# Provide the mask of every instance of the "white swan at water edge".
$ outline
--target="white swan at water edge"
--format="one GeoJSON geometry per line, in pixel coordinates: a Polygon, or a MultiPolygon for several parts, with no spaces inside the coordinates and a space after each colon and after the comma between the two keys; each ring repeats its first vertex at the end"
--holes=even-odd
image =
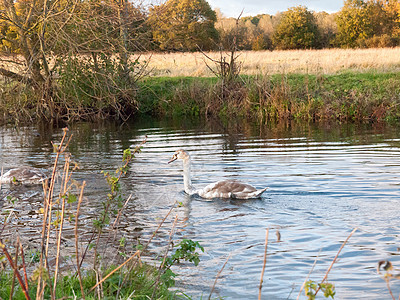
{"type": "Polygon", "coordinates": [[[183,166],[184,188],[186,193],[190,195],[198,195],[201,197],[210,199],[213,198],[223,198],[244,199],[259,198],[262,194],[267,188],[262,189],[258,190],[254,187],[248,184],[243,183],[233,180],[225,180],[216,182],[208,185],[202,189],[195,189],[191,182],[191,177],[190,173],[191,167],[191,158],[188,152],[181,150],[177,150],[174,154],[168,164],[180,158],[183,162],[183,166]]]}
{"type": "Polygon", "coordinates": [[[39,184],[41,183],[48,178],[48,176],[43,170],[36,168],[30,167],[24,166],[26,167],[13,168],[8,171],[0,176],[0,183],[7,183],[11,184],[11,183],[34,184],[39,184]]]}

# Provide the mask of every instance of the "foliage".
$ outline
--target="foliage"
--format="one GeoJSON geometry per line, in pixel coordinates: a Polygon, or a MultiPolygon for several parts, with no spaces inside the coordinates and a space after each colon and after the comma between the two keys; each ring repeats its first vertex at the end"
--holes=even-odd
{"type": "Polygon", "coordinates": [[[383,9],[382,2],[378,1],[370,1],[366,2],[362,0],[346,0],[343,7],[338,14],[336,20],[338,28],[337,43],[343,47],[354,47],[362,45],[362,43],[374,36],[378,36],[387,32],[390,21],[388,16],[383,9]]]}
{"type": "Polygon", "coordinates": [[[261,50],[267,49],[271,49],[272,45],[272,43],[270,39],[267,35],[260,33],[255,37],[255,38],[252,43],[252,50],[256,51],[261,50]]]}
{"type": "Polygon", "coordinates": [[[279,49],[302,49],[317,48],[320,34],[316,22],[314,15],[304,6],[296,6],[298,7],[289,8],[288,11],[284,12],[276,28],[272,38],[274,46],[279,49]]]}
{"type": "Polygon", "coordinates": [[[388,26],[389,28],[390,33],[387,33],[393,38],[397,39],[397,45],[399,45],[400,43],[400,1],[396,0],[387,0],[383,2],[383,9],[388,16],[389,22],[388,26]]]}
{"type": "Polygon", "coordinates": [[[199,253],[195,251],[198,247],[202,252],[204,252],[204,248],[198,243],[188,239],[184,239],[176,246],[177,248],[173,254],[166,260],[166,267],[169,268],[176,263],[180,263],[181,260],[192,262],[193,262],[196,267],[199,263],[200,261],[199,257],[199,253]]]}
{"type": "Polygon", "coordinates": [[[167,287],[174,286],[175,282],[174,277],[175,279],[176,275],[171,269],[172,266],[181,262],[181,260],[186,261],[192,262],[196,266],[199,264],[200,260],[198,251],[197,253],[196,251],[198,247],[204,253],[204,248],[198,243],[188,239],[184,239],[175,247],[179,247],[175,251],[171,256],[166,258],[164,264],[164,270],[161,278],[167,287]]]}
{"type": "MultiPolygon", "coordinates": [[[[126,80],[122,73],[123,66],[120,61],[104,53],[87,56],[78,56],[74,55],[60,56],[57,60],[57,66],[56,70],[59,75],[57,82],[57,95],[60,117],[71,120],[80,118],[84,115],[88,117],[95,115],[105,117],[115,116],[120,119],[127,119],[129,115],[136,111],[138,107],[136,99],[137,89],[133,81],[136,79],[126,80]]],[[[129,74],[135,74],[140,66],[137,60],[135,60],[126,64],[129,69],[129,74]]]]}
{"type": "Polygon", "coordinates": [[[255,17],[243,17],[238,20],[231,18],[219,18],[216,24],[216,27],[219,33],[220,43],[223,49],[231,49],[232,39],[236,39],[237,50],[261,50],[272,49],[271,37],[272,27],[272,22],[275,22],[276,18],[269,15],[259,15],[255,17]]]}
{"type": "MultiPolygon", "coordinates": [[[[252,17],[240,17],[237,39],[238,50],[257,50],[261,48],[260,37],[262,36],[267,42],[261,49],[292,49],[339,47],[374,47],[377,43],[379,48],[385,45],[389,48],[400,44],[400,2],[396,0],[381,1],[377,0],[347,0],[339,13],[309,12],[308,18],[314,17],[311,28],[303,25],[309,21],[294,18],[287,20],[285,26],[282,25],[282,19],[293,13],[293,9],[299,10],[299,6],[275,15],[262,14],[252,17]],[[301,38],[306,31],[315,33],[313,37],[301,38]],[[268,39],[275,41],[272,45],[268,43],[268,39]],[[294,42],[297,36],[302,42],[294,42]],[[279,40],[284,40],[284,45],[279,44],[279,40]],[[298,23],[301,26],[293,26],[298,23]],[[280,38],[274,40],[274,36],[280,38]],[[318,30],[314,31],[316,26],[318,30]]],[[[220,41],[225,47],[235,32],[235,19],[219,16],[216,26],[220,36],[220,41]]]]}
{"type": "Polygon", "coordinates": [[[335,46],[337,32],[336,15],[334,14],[329,14],[325,12],[315,12],[314,15],[316,19],[316,22],[320,32],[320,39],[318,43],[320,48],[331,48],[335,46]]]}
{"type": "Polygon", "coordinates": [[[320,76],[295,74],[291,75],[257,76],[239,76],[244,84],[231,92],[225,90],[224,101],[215,97],[221,88],[215,78],[203,78],[197,81],[192,78],[155,78],[146,80],[146,89],[150,91],[155,87],[155,92],[146,94],[154,105],[153,110],[159,114],[180,116],[207,115],[230,118],[234,117],[274,121],[289,120],[319,121],[334,120],[352,122],[394,122],[400,120],[400,100],[399,96],[400,88],[400,79],[398,73],[377,74],[373,73],[342,73],[344,74],[320,76]]]}
{"type": "Polygon", "coordinates": [[[305,285],[305,294],[308,300],[315,300],[316,298],[317,291],[321,289],[324,294],[324,297],[327,298],[331,297],[333,300],[336,293],[335,291],[335,287],[333,284],[329,283],[318,283],[318,285],[315,281],[309,280],[308,280],[305,285]]]}
{"type": "MultiPolygon", "coordinates": [[[[124,120],[136,109],[135,97],[136,93],[135,82],[143,73],[144,65],[139,66],[136,60],[131,58],[131,52],[148,44],[149,34],[145,40],[144,12],[129,1],[115,0],[110,1],[96,0],[77,1],[73,0],[54,1],[3,1],[1,5],[2,11],[0,15],[0,30],[3,34],[1,51],[6,62],[0,69],[0,73],[9,83],[1,93],[8,95],[15,89],[21,90],[19,97],[32,99],[27,107],[21,111],[31,111],[31,117],[52,120],[63,118],[68,120],[92,117],[96,115],[100,118],[111,115],[124,120]],[[4,54],[16,54],[21,56],[4,57],[4,54]]],[[[13,107],[13,102],[5,105],[13,107]]],[[[15,101],[6,97],[7,101],[15,101]]]]}
{"type": "Polygon", "coordinates": [[[125,51],[142,51],[149,48],[150,42],[149,28],[145,26],[146,13],[142,7],[135,4],[135,2],[116,0],[107,1],[101,0],[86,0],[78,3],[73,14],[69,16],[63,15],[70,18],[67,23],[64,17],[62,20],[54,19],[49,30],[49,35],[57,38],[49,40],[54,44],[50,45],[53,52],[58,55],[70,52],[77,53],[89,53],[94,51],[109,54],[120,53],[125,47],[125,51]],[[63,30],[59,31],[61,21],[65,22],[63,30]]]}
{"type": "MultiPolygon", "coordinates": [[[[113,277],[103,283],[103,299],[115,298],[115,294],[119,293],[119,299],[131,299],[132,296],[141,299],[146,299],[151,297],[154,289],[154,279],[158,273],[158,269],[147,264],[143,264],[140,266],[138,265],[130,271],[130,283],[120,288],[118,282],[123,279],[126,274],[120,271],[115,272],[113,277]]],[[[72,274],[61,276],[58,283],[56,294],[56,299],[68,298],[73,297],[77,299],[83,299],[80,287],[79,279],[72,274]]],[[[0,274],[0,295],[1,299],[7,299],[10,297],[13,278],[12,274],[3,270],[0,274]]],[[[89,271],[82,277],[82,283],[85,295],[85,299],[98,299],[98,297],[89,291],[96,283],[96,278],[95,273],[89,271]]],[[[158,288],[157,293],[161,299],[175,299],[175,293],[168,291],[166,282],[161,278],[162,281],[158,288]]],[[[12,299],[19,300],[26,299],[20,288],[16,285],[12,299]]],[[[36,291],[35,282],[29,281],[31,299],[35,299],[36,291]]],[[[116,266],[112,266],[108,269],[103,271],[105,275],[109,274],[116,266]]],[[[50,295],[49,286],[45,290],[45,295],[50,295]]]]}
{"type": "Polygon", "coordinates": [[[180,50],[193,51],[199,48],[205,50],[213,49],[218,35],[214,25],[216,21],[216,15],[206,0],[168,0],[167,2],[158,6],[154,6],[150,11],[148,20],[148,24],[152,27],[153,38],[159,45],[160,49],[165,50],[180,50]]]}

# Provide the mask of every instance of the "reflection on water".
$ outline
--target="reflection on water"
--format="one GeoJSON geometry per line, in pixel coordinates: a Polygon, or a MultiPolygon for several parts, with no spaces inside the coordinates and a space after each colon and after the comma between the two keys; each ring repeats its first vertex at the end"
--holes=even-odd
{"type": "MultiPolygon", "coordinates": [[[[112,171],[119,165],[123,149],[136,145],[147,135],[148,141],[141,154],[137,157],[123,182],[126,195],[133,194],[133,199],[125,211],[121,229],[132,245],[149,237],[175,201],[184,203],[171,216],[151,250],[158,254],[165,250],[162,239],[168,236],[172,219],[176,213],[180,219],[175,239],[187,238],[201,242],[205,249],[198,267],[183,264],[175,270],[180,274],[177,285],[191,295],[207,297],[217,274],[230,254],[230,258],[218,281],[214,295],[235,299],[253,299],[257,297],[264,250],[265,229],[270,228],[267,263],[264,279],[263,294],[270,299],[296,299],[300,287],[317,257],[318,261],[310,279],[320,281],[341,245],[353,228],[359,228],[343,250],[328,279],[337,286],[337,299],[376,298],[380,295],[389,296],[385,282],[375,273],[378,260],[388,259],[400,267],[399,251],[400,217],[400,135],[398,128],[343,125],[320,126],[288,124],[258,126],[244,123],[227,126],[211,122],[205,124],[186,122],[143,120],[132,124],[76,124],[69,128],[73,136],[70,147],[73,158],[81,165],[74,179],[87,181],[83,218],[89,223],[107,189],[101,170],[112,171]],[[183,148],[191,153],[193,160],[193,184],[200,187],[220,179],[239,179],[260,188],[268,186],[269,190],[258,200],[234,201],[218,199],[211,201],[183,194],[182,167],[179,163],[166,165],[174,150],[183,148]],[[278,242],[275,233],[278,229],[282,240],[278,242]]],[[[0,127],[0,161],[4,169],[23,164],[43,168],[50,167],[53,157],[51,141],[60,141],[62,130],[39,126],[18,129],[0,127]]],[[[21,235],[35,235],[40,227],[38,212],[41,191],[34,188],[20,188],[11,190],[2,186],[3,209],[9,205],[3,196],[10,194],[24,199],[19,207],[18,229],[21,235]]],[[[400,282],[393,282],[394,293],[400,293],[400,282]]]]}

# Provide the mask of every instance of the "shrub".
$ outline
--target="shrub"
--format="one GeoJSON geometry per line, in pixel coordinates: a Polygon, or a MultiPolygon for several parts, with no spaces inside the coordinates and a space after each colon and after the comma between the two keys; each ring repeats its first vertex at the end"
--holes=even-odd
{"type": "MultiPolygon", "coordinates": [[[[110,116],[115,116],[119,118],[126,118],[133,112],[137,110],[138,106],[136,99],[137,88],[132,79],[127,80],[122,74],[122,66],[120,61],[111,57],[103,53],[99,55],[75,56],[73,55],[59,58],[57,62],[58,66],[57,70],[59,77],[57,81],[57,97],[60,114],[66,118],[71,119],[85,118],[95,115],[103,117],[110,116]]],[[[138,64],[138,60],[129,63],[130,73],[135,74],[135,69],[138,64]]]]}

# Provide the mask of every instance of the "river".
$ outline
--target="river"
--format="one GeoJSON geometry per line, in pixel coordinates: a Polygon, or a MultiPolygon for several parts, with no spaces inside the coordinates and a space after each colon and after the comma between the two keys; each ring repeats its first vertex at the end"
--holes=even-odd
{"type": "MultiPolygon", "coordinates": [[[[132,163],[131,169],[122,180],[124,196],[133,195],[123,214],[120,229],[132,248],[139,239],[144,244],[175,202],[181,203],[172,213],[150,248],[153,254],[163,256],[173,217],[178,216],[174,242],[187,238],[199,242],[205,249],[198,266],[187,263],[175,267],[178,288],[195,299],[208,297],[217,274],[227,262],[218,279],[213,295],[234,299],[257,299],[265,246],[265,232],[269,228],[267,257],[262,294],[265,299],[297,299],[300,287],[317,260],[309,279],[320,282],[343,242],[354,228],[358,229],[344,247],[328,276],[328,280],[336,286],[336,299],[373,299],[390,297],[385,281],[376,272],[377,261],[389,259],[395,267],[400,268],[400,208],[400,127],[384,125],[324,124],[265,124],[202,122],[143,118],[135,122],[122,125],[111,123],[79,123],[69,126],[69,133],[73,135],[69,147],[73,159],[80,167],[74,174],[75,180],[87,182],[83,207],[84,224],[90,225],[89,221],[99,208],[107,189],[101,170],[113,171],[121,164],[122,150],[138,145],[147,135],[147,143],[132,163]],[[181,148],[190,152],[193,162],[192,171],[193,183],[197,188],[221,179],[235,179],[249,183],[259,188],[269,187],[260,200],[208,200],[188,196],[183,192],[182,165],[180,161],[167,164],[174,151],[181,148]]],[[[59,142],[63,129],[40,125],[17,128],[4,126],[0,128],[0,165],[4,170],[21,165],[50,168],[54,158],[51,141],[59,142]]],[[[3,214],[12,207],[18,212],[18,221],[11,222],[22,236],[33,236],[39,232],[40,220],[41,190],[36,187],[10,187],[3,185],[1,193],[3,214]],[[18,204],[10,204],[7,195],[19,198],[18,204]]],[[[393,280],[391,284],[395,298],[400,292],[400,280],[393,280]]]]}

